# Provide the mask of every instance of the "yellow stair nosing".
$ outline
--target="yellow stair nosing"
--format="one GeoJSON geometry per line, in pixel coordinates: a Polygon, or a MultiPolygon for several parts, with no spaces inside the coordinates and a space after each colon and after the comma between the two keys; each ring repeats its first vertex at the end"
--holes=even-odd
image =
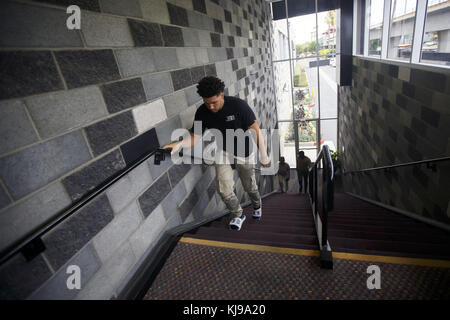
{"type": "MultiPolygon", "coordinates": [[[[259,245],[239,243],[226,242],[193,238],[186,237],[182,237],[179,242],[202,245],[244,250],[249,250],[267,252],[298,255],[305,256],[320,256],[319,250],[310,250],[293,248],[275,247],[263,245],[259,245]]],[[[389,256],[384,256],[361,254],[338,252],[332,252],[333,258],[338,259],[364,261],[411,265],[429,267],[450,268],[450,261],[444,260],[413,258],[389,256]]]]}

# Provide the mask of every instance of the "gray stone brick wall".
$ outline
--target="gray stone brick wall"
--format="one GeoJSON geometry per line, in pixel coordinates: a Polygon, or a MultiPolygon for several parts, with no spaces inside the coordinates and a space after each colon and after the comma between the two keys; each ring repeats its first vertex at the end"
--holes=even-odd
{"type": "MultiPolygon", "coordinates": [[[[450,72],[446,69],[434,67],[415,67],[406,64],[381,62],[363,58],[353,57],[352,86],[339,88],[339,131],[342,158],[345,171],[350,171],[450,156],[450,72]]],[[[388,171],[382,170],[364,174],[349,174],[344,176],[344,184],[345,190],[386,204],[444,224],[450,224],[450,161],[436,163],[435,171],[423,164],[399,168],[388,171]]]]}
{"type": "MultiPolygon", "coordinates": [[[[216,75],[225,81],[227,94],[245,99],[253,109],[262,128],[275,128],[276,118],[270,67],[270,8],[264,0],[69,0],[7,0],[0,3],[0,204],[0,250],[4,250],[60,214],[74,203],[144,154],[170,142],[170,134],[174,129],[191,127],[195,112],[202,102],[196,91],[196,84],[204,75],[216,75]],[[68,30],[66,8],[73,3],[81,8],[81,30],[68,30]]],[[[29,263],[19,254],[0,267],[0,299],[108,299],[116,295],[144,255],[149,253],[163,233],[171,228],[209,216],[226,208],[215,190],[214,169],[203,165],[174,165],[167,161],[158,166],[153,165],[153,157],[127,175],[84,208],[42,237],[47,249],[29,263]],[[82,290],[68,290],[65,285],[66,267],[72,264],[79,265],[83,270],[82,290]]],[[[271,177],[257,177],[262,194],[272,191],[271,177]]],[[[236,188],[240,199],[247,200],[238,182],[236,188]]]]}

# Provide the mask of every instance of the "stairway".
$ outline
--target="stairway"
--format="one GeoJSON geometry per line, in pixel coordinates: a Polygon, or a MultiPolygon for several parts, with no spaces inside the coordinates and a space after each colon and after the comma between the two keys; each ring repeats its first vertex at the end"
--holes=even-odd
{"type": "Polygon", "coordinates": [[[334,199],[334,210],[329,214],[328,223],[328,239],[333,252],[342,252],[403,257],[438,259],[450,260],[450,233],[400,214],[359,199],[344,193],[336,193],[334,199]]]}
{"type": "Polygon", "coordinates": [[[229,230],[228,225],[230,218],[229,214],[225,216],[184,234],[187,237],[218,241],[282,247],[315,250],[319,249],[309,198],[307,195],[301,195],[294,193],[278,193],[263,199],[262,212],[262,219],[259,221],[252,218],[253,211],[251,206],[244,208],[244,213],[247,217],[240,231],[229,230]]]}
{"type": "MultiPolygon", "coordinates": [[[[340,252],[388,256],[450,260],[450,234],[442,230],[343,193],[335,193],[334,210],[328,214],[328,240],[333,252],[340,252]]],[[[315,250],[319,249],[309,197],[305,194],[291,193],[276,193],[263,200],[263,215],[260,221],[252,219],[252,207],[243,208],[247,218],[240,231],[229,230],[228,225],[230,219],[228,215],[218,219],[184,234],[185,237],[226,242],[315,250]]]]}

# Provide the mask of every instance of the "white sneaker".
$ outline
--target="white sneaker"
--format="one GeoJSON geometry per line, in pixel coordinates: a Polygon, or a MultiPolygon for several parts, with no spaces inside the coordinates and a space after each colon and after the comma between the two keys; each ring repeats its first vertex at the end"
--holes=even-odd
{"type": "Polygon", "coordinates": [[[262,208],[261,205],[259,209],[254,209],[253,215],[251,216],[255,219],[259,219],[257,220],[261,219],[262,215],[262,208]]]}
{"type": "Polygon", "coordinates": [[[242,225],[246,218],[246,217],[243,213],[240,218],[234,218],[230,221],[229,226],[230,229],[239,231],[241,229],[242,225]]]}

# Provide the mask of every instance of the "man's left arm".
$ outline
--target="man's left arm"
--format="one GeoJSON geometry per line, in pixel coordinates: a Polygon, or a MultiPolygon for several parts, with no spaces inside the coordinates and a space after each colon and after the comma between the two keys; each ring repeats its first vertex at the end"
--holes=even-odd
{"type": "Polygon", "coordinates": [[[261,131],[258,124],[256,120],[249,127],[249,129],[253,129],[255,131],[257,140],[257,145],[260,152],[261,160],[260,159],[261,164],[265,167],[269,167],[270,160],[268,157],[266,149],[261,131]]]}

